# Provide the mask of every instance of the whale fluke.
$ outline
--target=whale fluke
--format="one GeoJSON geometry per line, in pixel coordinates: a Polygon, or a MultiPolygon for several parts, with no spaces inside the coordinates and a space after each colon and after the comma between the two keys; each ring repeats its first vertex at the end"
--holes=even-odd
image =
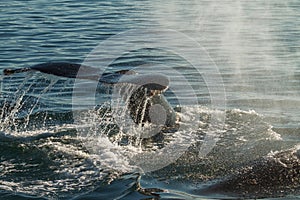
{"type": "Polygon", "coordinates": [[[8,75],[30,71],[38,71],[49,74],[70,78],[76,78],[79,71],[80,70],[83,72],[79,74],[83,74],[85,75],[77,78],[85,79],[96,80],[100,77],[95,75],[99,74],[99,70],[95,68],[74,63],[60,62],[50,62],[48,63],[44,63],[33,65],[34,66],[18,69],[4,69],[3,71],[5,75],[8,75]]]}
{"type": "Polygon", "coordinates": [[[107,84],[118,84],[127,83],[131,84],[140,85],[151,90],[159,90],[161,91],[167,89],[169,84],[169,80],[166,76],[158,74],[144,75],[137,74],[131,70],[122,70],[114,72],[108,73],[103,73],[97,68],[79,64],[74,63],[62,62],[50,62],[48,63],[43,63],[24,68],[18,69],[4,69],[3,71],[4,75],[8,75],[30,71],[40,71],[40,72],[54,75],[69,78],[75,78],[92,80],[107,84]]]}

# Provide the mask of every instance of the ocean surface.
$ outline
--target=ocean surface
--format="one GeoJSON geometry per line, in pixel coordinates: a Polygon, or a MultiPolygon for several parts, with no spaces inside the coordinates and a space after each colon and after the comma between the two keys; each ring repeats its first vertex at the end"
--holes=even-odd
{"type": "MultiPolygon", "coordinates": [[[[300,199],[300,0],[265,0],[217,1],[199,0],[181,1],[177,0],[161,1],[116,0],[110,1],[83,1],[61,0],[10,1],[4,0],[0,5],[0,199],[6,200],[23,199],[167,199],[300,199]],[[139,127],[126,118],[126,108],[115,87],[93,81],[60,77],[35,71],[4,75],[3,70],[27,67],[44,62],[70,62],[96,67],[100,73],[132,70],[142,74],[163,74],[169,78],[170,84],[164,96],[180,117],[177,130],[167,131],[157,130],[159,137],[152,133],[151,137],[139,137],[149,131],[146,127],[139,127]]],[[[125,91],[130,91],[125,84],[125,91]]]]}

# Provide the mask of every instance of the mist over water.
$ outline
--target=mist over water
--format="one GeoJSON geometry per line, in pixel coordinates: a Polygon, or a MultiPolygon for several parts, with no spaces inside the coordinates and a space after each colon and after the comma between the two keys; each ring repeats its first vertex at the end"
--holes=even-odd
{"type": "MultiPolygon", "coordinates": [[[[94,66],[107,72],[129,69],[142,69],[142,73],[160,73],[169,77],[171,87],[163,94],[172,106],[176,107],[181,118],[181,129],[175,133],[163,133],[161,138],[141,139],[136,137],[140,129],[114,119],[122,118],[123,111],[111,112],[110,107],[125,109],[121,101],[111,102],[112,87],[97,83],[97,94],[90,99],[89,81],[80,81],[33,72],[4,76],[1,71],[0,87],[0,199],[144,199],[148,198],[181,199],[231,199],[235,198],[294,199],[299,198],[300,188],[299,134],[300,82],[300,36],[300,4],[297,0],[237,1],[171,1],[167,2],[149,1],[77,2],[69,0],[51,2],[40,0],[36,1],[3,1],[0,6],[0,69],[28,67],[43,62],[56,61],[97,64],[97,60],[86,60],[91,52],[101,43],[122,32],[133,30],[173,30],[185,35],[199,45],[203,54],[196,57],[203,61],[197,71],[187,58],[163,48],[146,48],[125,52],[108,66],[94,66]],[[182,155],[168,154],[165,161],[176,159],[161,169],[146,171],[162,163],[142,160],[145,152],[154,152],[153,157],[160,157],[154,153],[175,142],[181,143],[175,148],[183,148],[182,155]],[[216,66],[221,76],[226,97],[220,107],[214,105],[213,93],[222,89],[218,82],[207,81],[207,72],[211,73],[212,66],[216,66]],[[216,140],[208,140],[214,146],[207,155],[198,154],[207,144],[208,136],[214,136],[216,140]],[[78,83],[83,89],[81,99],[74,105],[74,89],[78,83]],[[225,121],[212,127],[212,118],[223,114],[225,121]],[[179,102],[197,102],[199,105],[186,105],[179,102]],[[94,97],[98,105],[89,106],[94,97]]],[[[133,41],[111,40],[111,54],[103,49],[111,57],[124,44],[143,45],[147,43],[137,35],[133,41]]],[[[185,48],[182,38],[172,36],[160,44],[185,48]]],[[[151,35],[152,44],[164,37],[159,31],[151,35]]]]}
{"type": "Polygon", "coordinates": [[[273,1],[228,1],[222,2],[208,1],[196,2],[191,6],[184,3],[178,5],[158,7],[157,11],[160,24],[171,28],[176,26],[176,24],[181,24],[179,30],[196,39],[208,52],[219,68],[225,83],[228,105],[232,107],[237,107],[245,109],[254,109],[267,114],[289,116],[289,119],[294,119],[296,124],[299,120],[299,115],[292,109],[299,106],[299,70],[298,62],[299,49],[298,45],[299,41],[299,27],[299,20],[296,16],[300,14],[297,10],[299,3],[292,1],[285,2],[273,1]]]}

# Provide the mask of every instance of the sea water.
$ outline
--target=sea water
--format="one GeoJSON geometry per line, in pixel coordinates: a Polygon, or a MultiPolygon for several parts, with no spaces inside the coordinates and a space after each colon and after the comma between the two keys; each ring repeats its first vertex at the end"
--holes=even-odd
{"type": "Polygon", "coordinates": [[[142,73],[160,73],[170,78],[170,87],[163,95],[178,112],[180,129],[164,132],[158,137],[142,139],[138,135],[147,131],[147,127],[137,127],[126,114],[126,101],[117,98],[116,88],[86,80],[76,80],[33,72],[5,76],[1,72],[0,115],[0,199],[227,199],[242,198],[299,199],[300,176],[299,145],[300,70],[299,66],[300,4],[298,0],[278,1],[232,1],[131,1],[50,1],[39,0],[35,1],[3,1],[0,6],[0,57],[1,69],[26,67],[43,62],[58,61],[88,64],[98,68],[100,73],[128,69],[142,73]]]}

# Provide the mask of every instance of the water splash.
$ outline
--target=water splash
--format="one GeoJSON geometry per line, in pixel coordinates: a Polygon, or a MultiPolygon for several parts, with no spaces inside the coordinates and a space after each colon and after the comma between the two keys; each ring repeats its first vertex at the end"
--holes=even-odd
{"type": "Polygon", "coordinates": [[[12,96],[8,96],[8,98],[5,98],[3,105],[4,105],[2,113],[1,112],[3,122],[1,124],[1,131],[4,131],[6,128],[14,126],[16,123],[16,116],[19,111],[22,107],[23,105],[22,100],[24,103],[23,98],[24,98],[26,93],[29,91],[30,87],[25,87],[25,90],[23,89],[26,84],[31,77],[32,76],[26,76],[23,82],[19,85],[17,89],[13,94],[12,96]]]}
{"type": "Polygon", "coordinates": [[[47,131],[51,126],[54,127],[58,124],[65,123],[58,120],[69,120],[68,123],[72,121],[69,113],[64,111],[68,109],[68,99],[70,99],[71,92],[69,90],[70,81],[60,80],[54,77],[44,75],[40,73],[26,73],[25,76],[17,75],[19,76],[6,77],[2,77],[1,84],[1,106],[2,108],[0,112],[1,119],[0,128],[1,131],[15,135],[16,134],[37,130],[41,131],[42,130],[47,131]],[[60,115],[56,114],[56,110],[60,110],[60,115]]]}
{"type": "Polygon", "coordinates": [[[54,102],[59,102],[60,94],[67,98],[69,97],[65,87],[70,82],[62,82],[56,78],[50,77],[42,77],[36,74],[30,73],[19,79],[19,77],[8,77],[5,81],[2,79],[1,86],[6,86],[6,88],[2,87],[1,96],[3,96],[3,109],[7,112],[2,112],[0,141],[1,145],[0,179],[1,187],[5,191],[27,196],[44,197],[52,199],[68,199],[94,189],[100,184],[106,183],[115,179],[120,174],[106,164],[113,161],[109,159],[110,153],[110,149],[108,149],[106,154],[96,155],[87,151],[76,136],[76,126],[70,123],[70,112],[63,113],[63,112],[51,111],[57,109],[54,102]],[[14,81],[18,83],[17,89],[9,84],[14,81]],[[50,99],[50,105],[46,104],[53,95],[58,98],[50,99]],[[62,95],[59,91],[63,91],[62,95]]]}

